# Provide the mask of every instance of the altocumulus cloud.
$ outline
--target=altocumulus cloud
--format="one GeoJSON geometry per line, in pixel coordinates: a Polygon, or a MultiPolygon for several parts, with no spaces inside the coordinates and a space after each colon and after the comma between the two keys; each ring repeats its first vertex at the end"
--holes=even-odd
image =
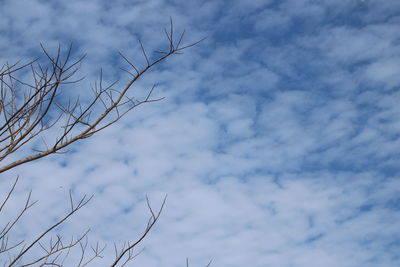
{"type": "Polygon", "coordinates": [[[153,82],[160,82],[156,95],[167,97],[164,101],[139,108],[118,124],[93,138],[75,145],[68,155],[55,156],[20,167],[2,176],[1,189],[2,194],[18,172],[22,179],[13,206],[31,189],[40,201],[19,227],[19,234],[28,238],[66,211],[69,187],[77,195],[95,193],[95,199],[60,230],[67,236],[92,228],[91,239],[111,244],[136,237],[146,222],[145,194],[157,205],[167,193],[168,201],[159,223],[143,244],[146,248],[134,263],[145,266],[182,266],[186,257],[191,259],[192,266],[203,266],[212,258],[214,266],[305,266],[355,266],[398,266],[400,262],[400,188],[399,171],[400,95],[399,0],[340,1],[283,0],[238,1],[100,1],[0,1],[1,62],[37,56],[39,41],[51,48],[59,42],[65,44],[74,43],[77,53],[90,52],[82,70],[89,80],[94,80],[102,65],[110,80],[119,76],[117,50],[138,57],[136,40],[139,36],[152,51],[165,41],[161,31],[171,16],[179,29],[186,28],[191,41],[207,36],[207,40],[184,55],[171,59],[146,77],[138,89],[145,88],[153,82]]]}

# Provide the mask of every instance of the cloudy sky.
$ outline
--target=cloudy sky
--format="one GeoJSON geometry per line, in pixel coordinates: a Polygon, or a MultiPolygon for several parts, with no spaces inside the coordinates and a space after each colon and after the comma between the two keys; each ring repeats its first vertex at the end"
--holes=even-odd
{"type": "Polygon", "coordinates": [[[107,266],[113,259],[113,244],[136,239],[145,226],[149,214],[145,200],[146,194],[157,209],[166,193],[168,200],[158,223],[137,251],[144,250],[130,266],[184,266],[188,257],[192,266],[205,266],[212,259],[212,266],[225,267],[290,267],[357,267],[392,267],[400,265],[400,105],[400,2],[396,0],[280,0],[185,1],[181,0],[94,0],[90,1],[2,0],[0,4],[0,64],[40,56],[40,43],[50,48],[60,43],[66,46],[73,42],[75,57],[88,52],[81,69],[86,80],[68,93],[90,98],[90,83],[94,82],[102,67],[108,80],[126,78],[119,68],[124,66],[117,51],[143,63],[137,40],[138,36],[149,50],[167,43],[163,31],[172,16],[177,32],[186,29],[186,42],[208,37],[201,44],[161,64],[145,76],[132,94],[141,94],[153,83],[158,82],[155,97],[167,97],[163,101],[141,106],[111,128],[73,145],[69,154],[53,156],[18,167],[1,175],[0,184],[1,199],[19,173],[20,182],[4,216],[20,209],[28,190],[33,189],[33,198],[39,200],[14,231],[14,235],[28,240],[67,212],[69,205],[68,190],[72,189],[75,197],[94,194],[94,199],[57,231],[68,237],[91,229],[90,240],[108,245],[103,257],[92,266],[107,266]]]}

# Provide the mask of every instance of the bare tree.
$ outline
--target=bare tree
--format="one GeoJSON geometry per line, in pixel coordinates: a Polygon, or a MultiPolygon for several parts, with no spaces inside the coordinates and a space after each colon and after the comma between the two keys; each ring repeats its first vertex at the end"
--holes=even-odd
{"type": "MultiPolygon", "coordinates": [[[[54,56],[41,44],[42,52],[48,62],[44,63],[38,59],[25,63],[4,64],[0,69],[0,174],[21,165],[54,154],[63,154],[67,147],[81,139],[85,139],[114,124],[133,109],[143,104],[154,102],[163,99],[151,97],[155,86],[149,90],[144,98],[139,100],[129,95],[129,91],[140,78],[153,67],[173,55],[180,54],[185,50],[197,44],[203,40],[185,45],[183,43],[184,33],[174,37],[174,28],[171,20],[169,29],[164,29],[168,45],[165,51],[157,51],[158,56],[151,60],[141,41],[139,41],[141,53],[146,63],[142,68],[136,65],[122,53],[118,53],[130,68],[120,68],[131,77],[126,85],[120,87],[116,81],[105,86],[103,79],[103,74],[101,70],[99,79],[92,87],[93,96],[89,102],[82,103],[79,97],[64,99],[60,94],[65,87],[78,84],[82,79],[76,78],[85,55],[72,60],[72,45],[64,55],[60,44],[54,56]],[[44,147],[39,149],[32,146],[40,139],[44,147]],[[22,79],[28,72],[31,77],[30,81],[22,79]]],[[[28,193],[25,204],[15,218],[0,225],[0,264],[10,267],[19,266],[63,266],[74,249],[78,251],[79,256],[75,266],[86,266],[96,259],[101,258],[105,247],[98,244],[88,245],[88,231],[68,240],[60,235],[50,237],[53,231],[87,204],[92,197],[84,196],[77,201],[73,199],[72,191],[69,195],[69,211],[59,220],[45,229],[31,241],[20,240],[16,241],[10,236],[20,220],[36,202],[31,200],[31,192],[28,193]]],[[[146,197],[149,214],[148,222],[141,236],[135,242],[127,242],[120,247],[114,245],[115,259],[105,265],[114,266],[124,266],[138,255],[134,250],[150,231],[159,218],[165,203],[166,197],[156,212],[146,197]]],[[[0,210],[0,218],[5,207],[9,202],[19,180],[18,176],[1,203],[0,210]]]]}

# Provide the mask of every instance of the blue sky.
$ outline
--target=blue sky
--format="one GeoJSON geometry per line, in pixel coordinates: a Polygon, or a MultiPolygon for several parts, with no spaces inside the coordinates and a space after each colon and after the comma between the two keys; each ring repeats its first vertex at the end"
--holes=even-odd
{"type": "Polygon", "coordinates": [[[186,29],[188,42],[207,37],[205,41],[181,55],[172,58],[145,76],[132,93],[140,95],[154,82],[160,83],[155,94],[166,99],[137,109],[114,126],[91,138],[75,144],[70,154],[53,156],[22,166],[2,175],[0,193],[4,193],[18,173],[22,179],[10,207],[18,207],[30,188],[39,202],[18,228],[18,235],[29,238],[68,210],[68,191],[71,187],[76,195],[95,194],[93,201],[59,230],[66,236],[83,232],[91,227],[90,240],[110,244],[104,258],[92,266],[108,265],[113,256],[112,243],[135,239],[145,224],[148,213],[145,200],[146,193],[156,206],[167,193],[168,200],[160,221],[142,245],[145,249],[131,266],[184,266],[186,257],[190,258],[191,266],[204,266],[213,258],[213,266],[265,266],[386,267],[400,266],[400,182],[399,178],[400,112],[399,104],[400,64],[400,2],[395,0],[347,0],[323,1],[301,0],[206,1],[158,0],[140,1],[126,0],[104,1],[5,1],[0,1],[0,63],[32,58],[40,51],[40,42],[50,49],[59,43],[74,44],[76,55],[89,52],[81,70],[86,79],[65,93],[90,97],[90,82],[95,81],[101,67],[110,81],[116,78],[126,79],[118,69],[124,64],[118,57],[118,50],[143,63],[136,40],[139,36],[150,52],[166,42],[162,30],[172,17],[177,30],[186,29]]]}

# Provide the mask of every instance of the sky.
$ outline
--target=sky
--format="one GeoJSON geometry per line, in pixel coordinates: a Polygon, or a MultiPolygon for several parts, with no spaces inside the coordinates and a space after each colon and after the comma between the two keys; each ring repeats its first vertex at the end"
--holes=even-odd
{"type": "Polygon", "coordinates": [[[391,267],[400,266],[400,105],[400,30],[400,2],[396,0],[338,0],[328,1],[306,0],[237,0],[225,1],[141,0],[41,1],[1,0],[0,5],[0,64],[41,57],[40,43],[51,50],[59,43],[66,47],[73,43],[73,57],[88,53],[80,71],[85,78],[80,84],[65,88],[66,94],[90,98],[90,86],[98,77],[101,67],[107,81],[121,79],[120,87],[127,77],[119,68],[125,65],[117,51],[144,63],[137,40],[141,39],[148,52],[167,43],[163,31],[172,17],[176,32],[186,30],[185,41],[189,43],[207,37],[205,41],[159,65],[144,76],[130,94],[142,96],[153,83],[158,83],[154,96],[166,98],[162,101],[140,106],[113,126],[72,146],[67,154],[50,156],[18,167],[0,175],[0,199],[4,197],[18,174],[21,180],[2,217],[11,216],[21,208],[28,192],[32,189],[32,198],[39,201],[19,223],[12,236],[29,240],[68,212],[70,188],[77,199],[85,194],[94,195],[92,201],[54,232],[67,237],[79,235],[90,227],[90,241],[108,245],[103,257],[90,266],[108,266],[113,260],[113,245],[137,238],[145,227],[149,213],[146,204],[146,194],[155,209],[161,205],[164,195],[169,195],[158,223],[136,251],[144,250],[129,266],[185,266],[188,257],[192,266],[206,266],[211,259],[211,266],[226,267],[318,267],[391,267]]]}

